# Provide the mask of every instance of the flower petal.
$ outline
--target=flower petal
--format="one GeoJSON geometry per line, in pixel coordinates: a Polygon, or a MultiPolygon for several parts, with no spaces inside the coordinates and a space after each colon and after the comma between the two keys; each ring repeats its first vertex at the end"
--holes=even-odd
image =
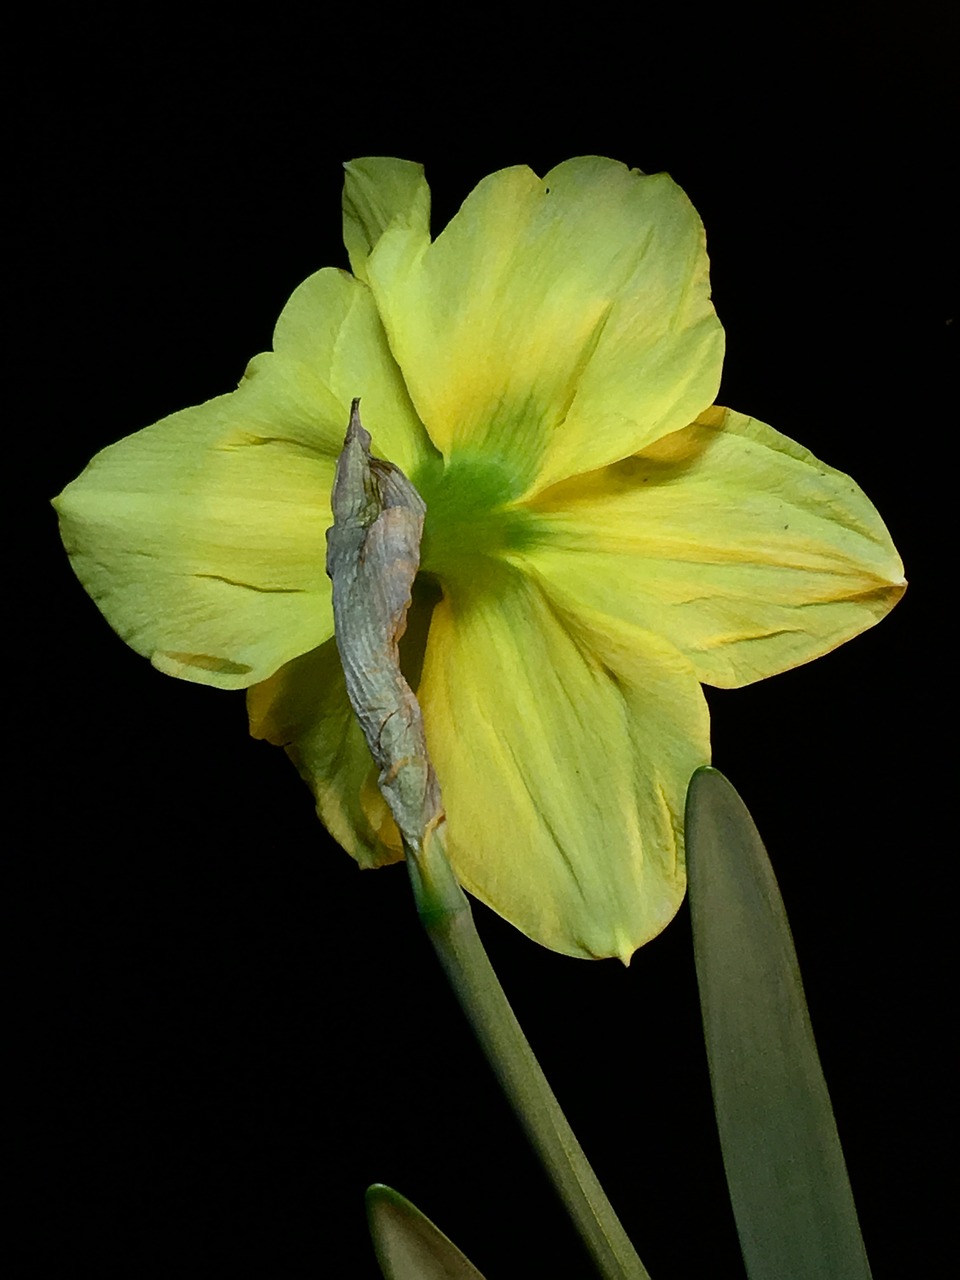
{"type": "Polygon", "coordinates": [[[102,451],[56,501],[64,541],[79,578],[119,635],[166,673],[221,687],[244,687],[269,676],[280,664],[314,647],[333,632],[329,583],[325,571],[325,531],[330,523],[330,490],[353,395],[361,395],[380,448],[385,443],[411,467],[428,444],[407,400],[368,289],[344,272],[321,271],[297,290],[277,325],[277,352],[256,358],[239,390],[171,416],[102,451]]]}
{"type": "Polygon", "coordinates": [[[326,268],[309,277],[292,293],[275,326],[272,352],[253,359],[246,376],[278,380],[278,393],[282,400],[293,391],[306,408],[315,412],[326,447],[337,453],[342,446],[352,399],[361,398],[363,419],[372,437],[374,452],[398,465],[405,473],[413,471],[435,452],[410,400],[401,372],[391,354],[371,292],[346,272],[326,268]]]}
{"type": "Polygon", "coordinates": [[[741,685],[809,661],[873,625],[895,604],[905,588],[902,564],[877,511],[851,478],[823,464],[799,445],[757,420],[715,405],[691,425],[625,461],[553,487],[528,506],[543,521],[534,549],[516,555],[544,584],[552,600],[575,612],[584,608],[666,637],[691,660],[701,681],[724,687],[741,685]]]}
{"type": "Polygon", "coordinates": [[[392,158],[366,157],[344,164],[346,175],[343,196],[343,236],[353,272],[357,278],[367,281],[367,260],[386,230],[396,221],[422,239],[424,246],[429,241],[430,191],[423,175],[423,167],[416,163],[392,158]]]}
{"type": "MultiPolygon", "coordinates": [[[[334,638],[283,666],[269,679],[248,689],[248,711],[252,735],[284,747],[315,795],[318,814],[333,836],[365,868],[395,862],[403,857],[401,837],[377,784],[377,769],[348,698],[343,670],[334,638]]],[[[418,686],[436,592],[430,583],[419,578],[414,584],[406,628],[399,645],[402,668],[412,688],[418,686]]]]}
{"type": "Polygon", "coordinates": [[[711,403],[719,382],[724,337],[710,302],[703,229],[694,208],[667,175],[644,176],[612,161],[590,156],[565,162],[540,179],[525,166],[504,170],[483,180],[437,240],[427,248],[422,223],[405,228],[395,221],[370,255],[366,268],[389,338],[422,421],[446,458],[467,451],[501,463],[514,479],[517,495],[617,459],[684,425],[711,403]]]}
{"type": "Polygon", "coordinates": [[[346,692],[343,671],[334,638],[286,664],[269,679],[248,689],[248,710],[251,735],[284,747],[315,796],[318,814],[332,835],[363,867],[372,867],[400,860],[403,856],[399,833],[377,786],[377,770],[346,692]]]}
{"type": "Polygon", "coordinates": [[[506,569],[494,589],[447,596],[434,609],[419,694],[430,752],[439,778],[448,819],[448,851],[463,886],[534,939],[563,953],[585,957],[628,956],[669,922],[682,899],[685,883],[681,831],[685,790],[693,770],[709,759],[708,717],[702,691],[686,659],[655,636],[625,638],[623,627],[600,627],[587,614],[571,620],[553,611],[533,583],[506,569]]]}

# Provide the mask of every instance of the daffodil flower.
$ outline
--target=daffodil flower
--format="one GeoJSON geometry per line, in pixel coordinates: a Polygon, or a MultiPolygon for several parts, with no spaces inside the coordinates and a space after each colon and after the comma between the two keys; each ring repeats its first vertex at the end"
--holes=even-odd
{"type": "Polygon", "coordinates": [[[448,854],[464,887],[538,941],[569,955],[624,957],[667,925],[685,892],[681,818],[688,779],[710,756],[708,714],[700,683],[736,687],[811,660],[874,624],[904,591],[903,568],[879,515],[856,484],[765,424],[716,404],[724,337],[711,303],[703,227],[684,193],[665,175],[645,176],[604,158],[575,158],[541,177],[519,166],[482,180],[441,235],[430,241],[428,188],[419,165],[392,159],[365,159],[347,165],[343,228],[353,273],[325,268],[298,287],[277,321],[273,351],[253,359],[237,391],[167,418],[102,451],[57,501],[65,543],[79,578],[119,634],[163,672],[221,688],[247,688],[252,733],[284,746],[313,790],[322,821],[365,868],[400,859],[400,838],[376,785],[375,769],[347,699],[335,644],[325,554],[332,480],[354,396],[377,453],[405,471],[427,503],[421,566],[403,650],[404,670],[418,696],[448,818],[448,854]]]}

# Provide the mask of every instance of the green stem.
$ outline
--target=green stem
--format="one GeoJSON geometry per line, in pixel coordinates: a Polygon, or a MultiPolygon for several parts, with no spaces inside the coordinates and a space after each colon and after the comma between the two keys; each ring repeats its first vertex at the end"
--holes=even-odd
{"type": "Polygon", "coordinates": [[[407,848],[407,862],[420,918],[481,1046],[604,1280],[649,1280],[649,1275],[638,1257],[557,1102],[507,1000],[475,928],[470,906],[449,864],[439,832],[419,849],[407,848]]]}

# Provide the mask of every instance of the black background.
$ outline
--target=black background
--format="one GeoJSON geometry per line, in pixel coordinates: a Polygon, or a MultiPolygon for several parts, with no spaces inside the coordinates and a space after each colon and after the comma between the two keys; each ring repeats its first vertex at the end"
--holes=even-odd
{"type": "MultiPolygon", "coordinates": [[[[396,154],[426,163],[437,231],[486,172],[519,162],[541,171],[572,154],[599,153],[676,177],[704,218],[728,349],[721,400],[771,423],[857,479],[880,509],[903,555],[912,588],[887,621],[823,660],[742,691],[711,692],[715,759],[750,804],[781,882],[876,1278],[940,1273],[946,960],[955,919],[943,881],[949,853],[935,813],[943,787],[949,649],[934,490],[950,434],[945,379],[952,313],[947,294],[948,34],[936,8],[918,5],[905,21],[851,5],[827,22],[703,29],[696,17],[630,34],[600,12],[566,30],[486,18],[458,36],[449,13],[402,14],[387,28],[367,12],[293,23],[289,15],[77,20],[30,31],[14,61],[14,124],[24,163],[12,203],[24,220],[13,246],[26,269],[13,388],[26,406],[6,429],[23,448],[9,500],[27,499],[13,560],[28,570],[14,619],[10,733],[26,766],[13,862],[28,873],[28,937],[16,970],[28,995],[26,1113],[38,1169],[24,1220],[36,1275],[294,1277],[378,1274],[365,1234],[361,1193],[375,1179],[396,1186],[438,1222],[489,1277],[587,1276],[587,1262],[473,1044],[415,920],[402,867],[361,875],[316,823],[308,793],[280,751],[247,738],[242,697],[168,680],[121,644],[74,581],[46,503],[99,448],[171,411],[233,388],[293,288],[317,267],[347,264],[340,238],[341,161],[363,154],[396,154]]],[[[480,907],[477,924],[541,1061],[654,1279],[743,1276],[722,1176],[700,1033],[687,910],[630,965],[579,962],[544,952],[480,907]]]]}

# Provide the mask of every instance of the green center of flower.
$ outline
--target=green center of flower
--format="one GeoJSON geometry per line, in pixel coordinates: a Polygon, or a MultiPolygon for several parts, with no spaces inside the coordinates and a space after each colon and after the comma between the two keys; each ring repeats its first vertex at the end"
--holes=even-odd
{"type": "Polygon", "coordinates": [[[506,552],[523,548],[531,541],[534,532],[531,514],[514,504],[518,485],[508,468],[498,462],[461,455],[445,463],[442,458],[429,459],[412,478],[427,507],[421,551],[421,569],[447,583],[473,581],[506,552]]]}

